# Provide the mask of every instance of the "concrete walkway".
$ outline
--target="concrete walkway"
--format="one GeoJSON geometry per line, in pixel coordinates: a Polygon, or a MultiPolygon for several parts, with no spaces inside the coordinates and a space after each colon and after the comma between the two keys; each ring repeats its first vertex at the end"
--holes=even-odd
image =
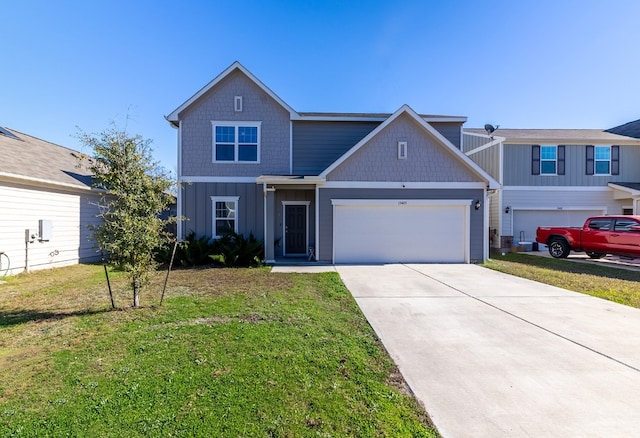
{"type": "Polygon", "coordinates": [[[400,369],[406,380],[444,437],[631,437],[640,435],[640,310],[489,270],[475,265],[381,265],[377,266],[336,266],[337,271],[400,369]]]}

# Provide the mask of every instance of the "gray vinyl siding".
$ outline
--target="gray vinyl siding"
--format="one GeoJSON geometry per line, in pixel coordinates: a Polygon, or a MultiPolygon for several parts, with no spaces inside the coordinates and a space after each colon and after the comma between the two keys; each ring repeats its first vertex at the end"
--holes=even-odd
{"type": "Polygon", "coordinates": [[[586,165],[586,150],[585,145],[566,145],[565,175],[550,176],[544,175],[531,175],[531,145],[522,145],[504,144],[504,185],[509,186],[605,186],[610,182],[640,181],[640,146],[620,146],[620,174],[607,176],[591,175],[586,175],[585,169],[586,165]]]}
{"type": "Polygon", "coordinates": [[[449,141],[459,149],[461,148],[462,123],[458,122],[427,122],[449,141]]]}
{"type": "Polygon", "coordinates": [[[378,126],[381,122],[356,122],[294,121],[293,126],[293,175],[316,175],[320,173],[378,126]]]}
{"type": "MultiPolygon", "coordinates": [[[[321,189],[319,191],[319,235],[320,241],[318,257],[320,261],[331,262],[333,251],[333,207],[331,203],[331,199],[416,199],[439,200],[464,199],[483,199],[484,193],[483,189],[413,189],[409,190],[387,189],[321,189]]],[[[482,261],[484,257],[483,253],[484,237],[484,214],[483,209],[476,210],[470,207],[470,258],[472,262],[482,261]]],[[[434,232],[434,230],[425,230],[425,232],[434,232]]]]}
{"type": "Polygon", "coordinates": [[[257,176],[265,174],[288,174],[290,170],[290,114],[279,104],[242,73],[237,70],[224,79],[205,95],[180,114],[181,128],[182,167],[180,174],[184,176],[257,176]],[[242,121],[261,122],[260,143],[260,163],[213,163],[213,134],[212,121],[242,121]],[[234,96],[243,96],[243,112],[234,111],[234,96]]]}
{"type": "Polygon", "coordinates": [[[478,152],[467,156],[500,183],[500,145],[497,144],[478,152]]]}
{"type": "Polygon", "coordinates": [[[246,236],[252,233],[258,239],[263,239],[264,231],[264,212],[263,208],[264,198],[262,186],[252,183],[193,183],[182,186],[182,210],[185,220],[183,226],[184,236],[191,231],[195,232],[196,236],[213,236],[212,209],[212,196],[239,196],[237,211],[238,221],[238,232],[246,236]]]}
{"type": "Polygon", "coordinates": [[[491,138],[483,136],[474,135],[466,134],[465,132],[464,137],[463,146],[462,150],[466,153],[483,145],[492,142],[491,138]]]}
{"type": "Polygon", "coordinates": [[[424,128],[408,115],[404,114],[393,121],[327,176],[327,180],[334,181],[376,181],[399,182],[474,182],[478,180],[449,149],[434,137],[425,132],[424,128]],[[398,159],[397,145],[398,141],[407,141],[407,159],[398,159]]]}

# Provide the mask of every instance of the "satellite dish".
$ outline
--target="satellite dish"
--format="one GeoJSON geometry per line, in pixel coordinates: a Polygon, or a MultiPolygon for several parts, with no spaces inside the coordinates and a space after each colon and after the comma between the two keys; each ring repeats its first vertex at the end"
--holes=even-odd
{"type": "Polygon", "coordinates": [[[484,128],[488,135],[491,135],[497,128],[498,130],[499,125],[495,127],[493,125],[489,124],[485,124],[484,127],[484,128]]]}

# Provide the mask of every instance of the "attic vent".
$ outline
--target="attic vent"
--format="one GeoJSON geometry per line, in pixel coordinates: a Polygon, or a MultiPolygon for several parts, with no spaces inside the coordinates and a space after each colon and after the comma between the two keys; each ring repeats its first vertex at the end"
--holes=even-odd
{"type": "Polygon", "coordinates": [[[4,135],[11,138],[18,140],[20,140],[21,139],[14,134],[6,129],[2,127],[0,127],[0,134],[4,135]]]}
{"type": "Polygon", "coordinates": [[[403,160],[407,158],[407,142],[405,141],[400,141],[397,143],[398,149],[398,158],[399,160],[403,160]]]}
{"type": "Polygon", "coordinates": [[[235,112],[242,112],[243,110],[243,100],[242,96],[235,96],[234,99],[234,108],[235,112]]]}

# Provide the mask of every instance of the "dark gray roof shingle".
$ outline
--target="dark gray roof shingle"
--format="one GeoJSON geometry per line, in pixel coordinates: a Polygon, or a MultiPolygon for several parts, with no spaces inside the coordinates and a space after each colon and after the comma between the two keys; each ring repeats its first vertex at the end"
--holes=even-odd
{"type": "Polygon", "coordinates": [[[608,129],[605,131],[612,133],[636,138],[640,138],[640,119],[634,121],[623,124],[613,128],[608,129]]]}

